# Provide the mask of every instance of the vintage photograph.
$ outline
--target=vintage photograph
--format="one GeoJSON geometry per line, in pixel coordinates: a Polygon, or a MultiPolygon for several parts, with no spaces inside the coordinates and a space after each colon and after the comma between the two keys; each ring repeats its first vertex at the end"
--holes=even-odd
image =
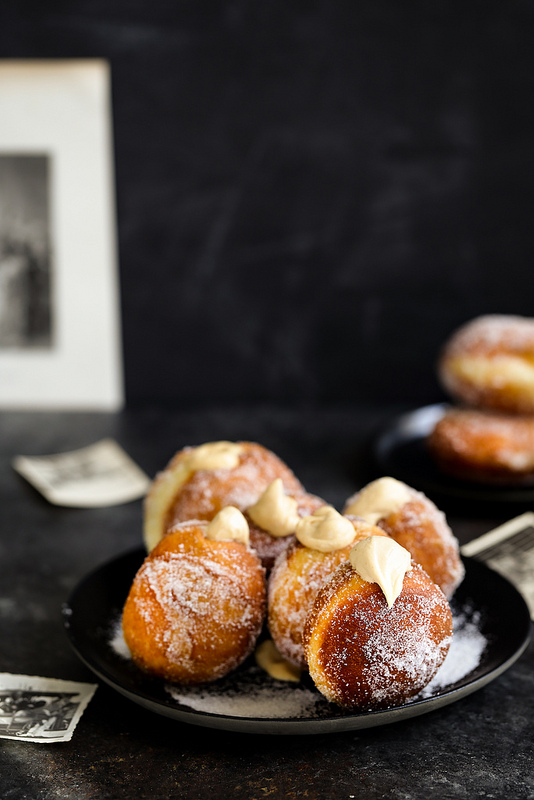
{"type": "Polygon", "coordinates": [[[16,739],[35,742],[67,741],[71,739],[74,729],[97,688],[95,684],[90,684],[31,676],[0,673],[0,738],[16,739]]]}
{"type": "Polygon", "coordinates": [[[31,483],[53,504],[76,507],[95,507],[113,505],[130,501],[144,496],[150,484],[149,478],[114,440],[106,439],[76,451],[37,457],[17,456],[13,461],[14,468],[31,483]]]}
{"type": "Polygon", "coordinates": [[[77,697],[74,693],[36,693],[29,691],[17,691],[15,692],[0,692],[0,730],[3,734],[21,737],[29,735],[34,736],[56,731],[65,731],[73,718],[78,706],[77,697]]]}
{"type": "Polygon", "coordinates": [[[534,618],[534,525],[527,524],[508,539],[497,543],[480,552],[478,558],[513,582],[523,595],[529,606],[533,620],[534,618]]]}
{"type": "Polygon", "coordinates": [[[50,209],[51,160],[49,155],[0,154],[0,348],[50,348],[53,344],[53,315],[51,289],[53,268],[51,248],[50,209]]]}
{"type": "Polygon", "coordinates": [[[116,410],[124,406],[122,364],[121,321],[115,221],[114,166],[109,64],[99,59],[80,60],[3,60],[0,66],[0,408],[116,410]]]}
{"type": "Polygon", "coordinates": [[[523,596],[530,610],[532,620],[534,618],[534,513],[529,511],[515,517],[463,546],[462,555],[472,556],[482,561],[511,581],[523,596]]]}

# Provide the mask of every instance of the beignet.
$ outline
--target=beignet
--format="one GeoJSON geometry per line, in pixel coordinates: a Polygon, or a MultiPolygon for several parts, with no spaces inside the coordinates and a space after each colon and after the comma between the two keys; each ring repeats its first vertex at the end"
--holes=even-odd
{"type": "Polygon", "coordinates": [[[418,694],[431,680],[446,657],[452,638],[452,615],[446,598],[421,567],[413,562],[411,571],[405,574],[401,592],[390,608],[379,585],[362,579],[349,562],[345,560],[318,593],[304,629],[304,651],[310,675],[318,690],[329,700],[345,708],[362,711],[399,705],[418,694]]]}
{"type": "Polygon", "coordinates": [[[123,633],[135,664],[155,677],[182,684],[196,684],[213,681],[236,668],[253,650],[264,621],[266,602],[265,573],[257,556],[247,545],[237,541],[209,539],[205,536],[208,523],[199,521],[179,523],[151,550],[135,577],[123,610],[123,633]]]}

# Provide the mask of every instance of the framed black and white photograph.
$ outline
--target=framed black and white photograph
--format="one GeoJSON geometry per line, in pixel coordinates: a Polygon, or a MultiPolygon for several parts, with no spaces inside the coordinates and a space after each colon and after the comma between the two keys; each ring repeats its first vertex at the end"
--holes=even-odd
{"type": "Polygon", "coordinates": [[[119,409],[123,404],[123,390],[115,216],[109,64],[101,60],[29,61],[0,61],[0,408],[119,409]]]}

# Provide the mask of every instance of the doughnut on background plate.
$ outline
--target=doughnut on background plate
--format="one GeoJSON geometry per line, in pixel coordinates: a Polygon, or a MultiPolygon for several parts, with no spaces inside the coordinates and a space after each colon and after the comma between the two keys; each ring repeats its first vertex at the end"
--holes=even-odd
{"type": "Polygon", "coordinates": [[[438,376],[443,388],[456,400],[474,407],[513,413],[534,414],[534,319],[509,315],[486,315],[474,319],[459,328],[444,345],[437,366],[438,376]]]}
{"type": "Polygon", "coordinates": [[[472,409],[450,408],[436,424],[427,439],[429,451],[436,462],[445,472],[465,480],[500,485],[534,484],[534,416],[502,414],[472,409]]]}
{"type": "Polygon", "coordinates": [[[431,454],[428,445],[428,438],[437,422],[452,406],[448,403],[437,403],[418,408],[395,417],[378,432],[372,444],[370,468],[373,476],[388,474],[422,491],[448,513],[460,509],[462,513],[487,515],[489,509],[499,516],[511,516],[534,507],[534,485],[524,482],[489,482],[485,480],[465,479],[443,469],[431,454]]]}

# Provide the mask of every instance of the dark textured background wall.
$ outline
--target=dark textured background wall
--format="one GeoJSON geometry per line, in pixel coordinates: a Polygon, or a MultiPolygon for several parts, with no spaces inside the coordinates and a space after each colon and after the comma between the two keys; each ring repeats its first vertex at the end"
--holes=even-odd
{"type": "Polygon", "coordinates": [[[295,2],[215,2],[76,0],[38,3],[20,0],[0,6],[0,57],[105,57],[112,69],[120,265],[127,402],[234,401],[333,402],[389,400],[418,404],[440,398],[433,367],[440,344],[459,323],[487,311],[534,315],[532,286],[534,157],[534,2],[401,2],[394,0],[295,2]]]}

